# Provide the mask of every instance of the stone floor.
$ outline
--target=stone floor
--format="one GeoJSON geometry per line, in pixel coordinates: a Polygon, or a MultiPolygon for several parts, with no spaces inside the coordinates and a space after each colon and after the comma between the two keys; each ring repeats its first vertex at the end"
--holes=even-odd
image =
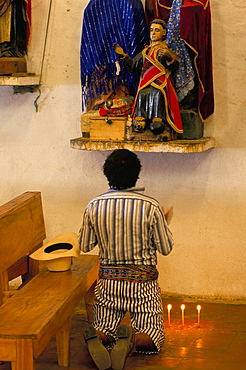
{"type": "MultiPolygon", "coordinates": [[[[147,355],[133,354],[127,358],[124,370],[146,369],[150,370],[165,369],[194,370],[202,369],[211,370],[246,370],[246,302],[237,302],[196,301],[189,299],[163,297],[163,302],[165,314],[165,322],[166,340],[162,351],[157,355],[147,355]],[[201,305],[200,327],[198,327],[198,317],[197,304],[201,305]],[[170,327],[168,324],[168,316],[167,305],[172,303],[172,308],[170,312],[170,327]],[[184,316],[182,321],[181,304],[185,304],[184,316]]],[[[70,366],[65,369],[71,370],[91,370],[96,369],[93,362],[88,354],[82,335],[84,325],[86,324],[86,317],[83,304],[77,307],[73,318],[71,338],[71,353],[70,366]]],[[[55,339],[54,338],[41,355],[36,361],[36,370],[61,370],[57,363],[55,339]]],[[[0,366],[0,370],[11,370],[11,365],[7,362],[0,366]]],[[[127,322],[128,318],[124,320],[127,322]]]]}

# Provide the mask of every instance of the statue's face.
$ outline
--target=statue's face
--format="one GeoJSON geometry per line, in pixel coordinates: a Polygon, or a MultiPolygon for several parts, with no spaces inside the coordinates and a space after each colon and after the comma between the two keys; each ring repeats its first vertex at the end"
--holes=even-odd
{"type": "Polygon", "coordinates": [[[161,41],[165,38],[164,37],[162,37],[166,35],[166,31],[161,24],[153,23],[152,23],[150,27],[150,37],[151,41],[158,42],[156,41],[161,41]]]}

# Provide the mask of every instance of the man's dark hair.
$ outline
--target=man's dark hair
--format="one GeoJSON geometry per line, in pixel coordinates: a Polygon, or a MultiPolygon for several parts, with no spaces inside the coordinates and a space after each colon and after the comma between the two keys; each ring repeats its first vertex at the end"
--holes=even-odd
{"type": "Polygon", "coordinates": [[[136,154],[126,149],[117,149],[110,154],[107,158],[103,166],[103,172],[107,179],[110,187],[115,189],[120,190],[126,189],[135,186],[137,180],[141,169],[141,164],[139,159],[136,154]]]}

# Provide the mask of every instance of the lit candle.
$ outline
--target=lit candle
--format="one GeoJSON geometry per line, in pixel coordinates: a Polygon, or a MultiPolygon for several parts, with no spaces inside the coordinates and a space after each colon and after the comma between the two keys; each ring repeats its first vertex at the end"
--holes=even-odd
{"type": "Polygon", "coordinates": [[[201,305],[197,305],[198,317],[198,327],[200,327],[200,317],[201,305]]]}
{"type": "Polygon", "coordinates": [[[183,304],[181,305],[182,317],[182,324],[184,327],[184,315],[185,305],[183,304]]]}
{"type": "Polygon", "coordinates": [[[172,308],[172,305],[170,304],[167,305],[168,315],[168,323],[170,327],[170,312],[172,308]]]}

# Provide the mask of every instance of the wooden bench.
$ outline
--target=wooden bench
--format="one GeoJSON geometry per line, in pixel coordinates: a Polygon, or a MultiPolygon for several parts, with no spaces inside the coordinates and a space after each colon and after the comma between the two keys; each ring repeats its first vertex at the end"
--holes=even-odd
{"type": "Polygon", "coordinates": [[[0,208],[0,265],[1,287],[2,291],[7,288],[10,270],[13,277],[18,273],[13,273],[12,264],[16,266],[14,271],[26,275],[35,275],[30,281],[19,290],[0,307],[0,361],[11,361],[12,370],[35,370],[35,360],[42,352],[54,335],[56,335],[58,360],[59,366],[69,366],[69,348],[71,319],[73,311],[81,300],[94,287],[98,271],[98,256],[84,255],[74,261],[71,270],[60,272],[51,272],[45,269],[37,273],[35,262],[28,261],[28,254],[42,245],[42,239],[45,235],[41,199],[41,194],[36,192],[29,192],[18,197],[0,208]],[[16,264],[16,260],[22,261],[23,254],[26,262],[27,271],[16,264]],[[23,253],[16,251],[21,249],[23,253]]]}
{"type": "Polygon", "coordinates": [[[0,207],[0,306],[3,302],[3,294],[9,290],[9,281],[21,275],[24,282],[38,273],[39,269],[39,262],[28,258],[30,254],[43,245],[43,241],[46,237],[45,227],[42,207],[41,196],[41,192],[26,192],[5,204],[0,207]]]}

